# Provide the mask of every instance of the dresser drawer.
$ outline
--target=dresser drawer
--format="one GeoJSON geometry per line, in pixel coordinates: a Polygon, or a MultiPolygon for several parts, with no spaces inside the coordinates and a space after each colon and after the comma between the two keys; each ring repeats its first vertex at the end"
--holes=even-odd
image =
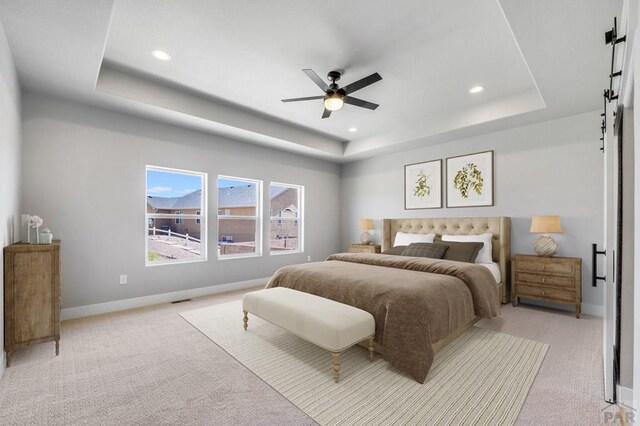
{"type": "Polygon", "coordinates": [[[553,259],[545,258],[545,261],[541,261],[535,258],[520,258],[517,262],[517,270],[519,271],[542,272],[551,274],[572,275],[574,274],[574,262],[561,259],[553,259]]]}
{"type": "Polygon", "coordinates": [[[573,276],[561,276],[545,275],[541,275],[530,273],[516,272],[516,281],[532,285],[539,284],[546,286],[550,286],[565,287],[572,290],[575,288],[575,280],[573,276]]]}
{"type": "Polygon", "coordinates": [[[358,244],[350,244],[348,248],[348,252],[351,253],[381,253],[381,246],[379,245],[372,244],[368,245],[358,244]]]}
{"type": "Polygon", "coordinates": [[[529,285],[518,282],[517,281],[516,286],[517,295],[525,297],[529,296],[532,297],[541,298],[549,300],[554,300],[566,302],[575,302],[575,292],[571,290],[567,290],[555,289],[533,285],[529,285]]]}

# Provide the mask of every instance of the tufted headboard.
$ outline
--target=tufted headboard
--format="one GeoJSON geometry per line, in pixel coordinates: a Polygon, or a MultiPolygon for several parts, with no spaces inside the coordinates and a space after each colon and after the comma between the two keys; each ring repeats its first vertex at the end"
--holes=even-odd
{"type": "Polygon", "coordinates": [[[425,234],[434,233],[438,236],[445,234],[458,235],[470,235],[488,233],[493,234],[492,245],[493,251],[492,256],[494,261],[498,263],[502,280],[499,287],[502,303],[507,303],[510,295],[511,274],[510,270],[511,256],[510,246],[511,242],[510,235],[510,217],[452,217],[450,218],[420,218],[382,219],[382,252],[391,248],[397,232],[425,234]]]}

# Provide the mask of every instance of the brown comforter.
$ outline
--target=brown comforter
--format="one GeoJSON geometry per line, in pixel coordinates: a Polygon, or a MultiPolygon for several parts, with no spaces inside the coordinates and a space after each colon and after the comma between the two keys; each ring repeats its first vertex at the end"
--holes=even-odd
{"type": "Polygon", "coordinates": [[[360,308],[372,314],[376,323],[376,342],[384,347],[384,352],[390,362],[423,384],[434,358],[433,343],[437,342],[474,317],[491,318],[499,315],[500,309],[497,285],[491,273],[484,267],[472,264],[434,259],[373,254],[352,254],[345,253],[331,255],[326,262],[309,263],[284,267],[277,271],[266,287],[286,287],[313,294],[360,308]]]}

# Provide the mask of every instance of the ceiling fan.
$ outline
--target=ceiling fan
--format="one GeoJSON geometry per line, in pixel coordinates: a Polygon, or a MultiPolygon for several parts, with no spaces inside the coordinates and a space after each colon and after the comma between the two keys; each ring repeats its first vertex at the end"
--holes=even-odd
{"type": "Polygon", "coordinates": [[[327,77],[331,84],[326,84],[312,69],[303,69],[302,71],[325,93],[324,95],[286,99],[282,99],[282,102],[293,102],[313,100],[324,99],[324,110],[322,118],[328,118],[332,112],[341,109],[344,103],[372,110],[374,110],[380,105],[349,96],[354,92],[383,79],[377,72],[341,88],[335,83],[341,79],[341,71],[330,71],[327,77]]]}

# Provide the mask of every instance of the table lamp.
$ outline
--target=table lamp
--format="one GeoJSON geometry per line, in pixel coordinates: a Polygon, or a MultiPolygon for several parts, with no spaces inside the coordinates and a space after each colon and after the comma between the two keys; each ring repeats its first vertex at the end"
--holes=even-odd
{"type": "Polygon", "coordinates": [[[558,243],[548,234],[555,233],[561,233],[562,229],[559,216],[533,216],[532,218],[530,230],[531,233],[538,233],[542,234],[534,245],[534,250],[539,256],[546,257],[552,257],[558,252],[558,243]]]}
{"type": "Polygon", "coordinates": [[[371,244],[373,240],[373,236],[367,231],[374,229],[373,219],[359,219],[359,227],[363,232],[361,236],[360,240],[362,244],[367,245],[371,244]]]}

